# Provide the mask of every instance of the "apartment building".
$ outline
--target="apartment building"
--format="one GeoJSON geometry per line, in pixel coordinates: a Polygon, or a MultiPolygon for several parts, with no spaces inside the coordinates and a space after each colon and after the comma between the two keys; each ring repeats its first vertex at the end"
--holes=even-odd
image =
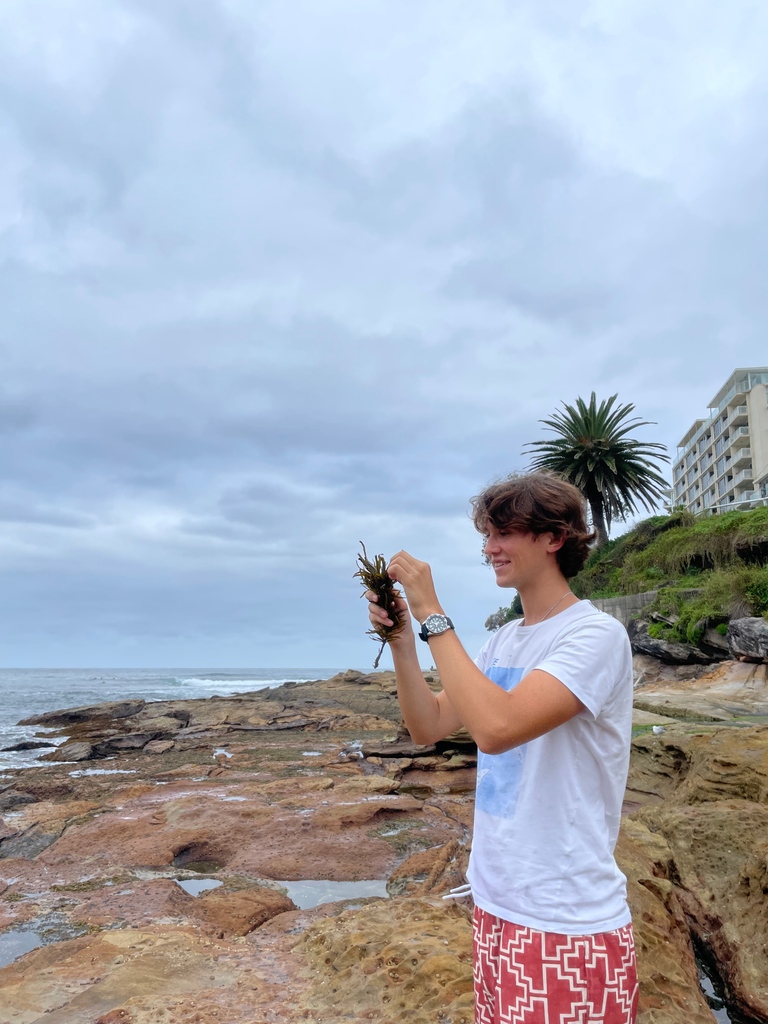
{"type": "Polygon", "coordinates": [[[694,513],[709,513],[768,504],[768,367],[737,368],[709,402],[709,417],[695,421],[681,440],[673,464],[673,505],[684,506],[694,513]]]}

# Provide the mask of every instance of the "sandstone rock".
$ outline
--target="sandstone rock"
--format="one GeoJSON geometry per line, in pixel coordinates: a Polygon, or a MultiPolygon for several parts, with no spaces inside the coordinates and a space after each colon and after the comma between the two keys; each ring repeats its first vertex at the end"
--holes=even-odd
{"type": "Polygon", "coordinates": [[[381,743],[369,742],[363,743],[361,749],[364,756],[420,758],[435,754],[437,749],[435,745],[419,745],[407,740],[399,740],[394,742],[385,742],[381,743]]]}
{"type": "Polygon", "coordinates": [[[118,702],[106,702],[102,704],[54,711],[25,719],[18,724],[26,726],[33,725],[41,725],[47,727],[65,726],[80,723],[95,723],[131,717],[143,709],[146,703],[143,699],[118,702]]]}
{"type": "Polygon", "coordinates": [[[702,943],[714,955],[733,999],[744,1013],[759,1020],[768,1018],[768,979],[765,968],[765,952],[768,947],[768,907],[764,896],[768,885],[768,866],[765,853],[768,848],[768,807],[748,801],[726,801],[689,806],[649,807],[638,813],[649,826],[664,836],[673,854],[675,874],[675,893],[702,943]]]}
{"type": "MultiPolygon", "coordinates": [[[[112,1020],[120,1020],[114,1013],[127,1006],[127,1020],[142,1024],[169,1019],[164,1008],[195,997],[207,988],[217,991],[220,999],[237,983],[237,970],[217,959],[209,944],[190,934],[127,929],[122,931],[109,931],[40,948],[0,971],[0,987],[3,993],[3,1007],[13,1013],[6,1019],[25,1024],[42,1019],[48,1024],[93,1024],[102,1015],[112,1014],[112,1020]],[[155,1003],[150,1016],[133,1016],[130,1008],[134,1001],[146,1003],[147,999],[155,1003]]],[[[186,1019],[179,1013],[175,1021],[186,1019]]]]}
{"type": "Polygon", "coordinates": [[[757,804],[768,804],[768,726],[739,729],[724,728],[693,735],[671,730],[661,736],[646,734],[633,740],[628,788],[630,792],[652,793],[658,798],[672,804],[700,804],[736,799],[751,801],[757,804]]]}
{"type": "Polygon", "coordinates": [[[11,837],[19,835],[19,830],[13,827],[9,827],[3,819],[0,819],[0,842],[11,837]]]}
{"type": "MultiPolygon", "coordinates": [[[[119,751],[108,767],[134,775],[70,777],[70,766],[51,764],[20,775],[15,787],[0,790],[0,805],[20,798],[6,840],[45,830],[61,838],[33,856],[0,859],[0,928],[51,912],[111,930],[36,951],[0,973],[3,1005],[11,1008],[13,1024],[52,1020],[64,1024],[215,1024],[292,1023],[303,1016],[337,1020],[340,997],[351,1022],[377,1015],[383,1021],[442,1019],[457,1024],[472,1002],[469,978],[467,909],[447,901],[400,898],[306,911],[287,910],[270,888],[262,901],[257,879],[390,879],[390,892],[438,894],[463,880],[473,801],[460,793],[474,778],[470,753],[455,753],[445,744],[425,757],[337,762],[339,748],[357,735],[334,739],[323,723],[376,722],[378,735],[358,735],[365,746],[398,731],[393,673],[280,687],[280,694],[163,703],[114,718],[95,708],[91,718],[65,726],[73,742],[103,743],[133,733],[151,734],[158,719],[174,718],[189,753],[143,757],[148,748],[119,751]],[[167,876],[201,861],[224,884],[200,897],[187,895],[167,876]],[[224,743],[232,754],[226,773],[211,762],[211,749],[224,743]],[[402,786],[384,774],[398,763],[404,769],[402,786]],[[253,718],[291,728],[253,730],[253,718]],[[320,758],[304,758],[309,730],[320,758]],[[402,961],[401,941],[418,962],[402,961]]],[[[624,823],[619,846],[620,863],[627,874],[641,964],[641,1024],[697,1024],[710,1020],[696,982],[685,917],[721,936],[720,956],[742,943],[745,953],[734,957],[733,977],[744,1006],[754,1006],[765,867],[763,821],[768,804],[765,730],[670,725],[663,737],[641,736],[633,743],[631,783],[643,808],[624,823]],[[726,851],[732,830],[737,837],[735,854],[726,851]]],[[[646,683],[637,692],[655,706],[671,701],[697,716],[705,706],[728,715],[768,712],[764,665],[730,662],[709,666],[667,664],[637,655],[634,667],[645,665],[646,683]]]]}
{"type": "Polygon", "coordinates": [[[153,733],[157,739],[173,735],[186,725],[180,718],[170,714],[148,714],[146,710],[132,720],[133,727],[137,732],[144,731],[153,733]]]}
{"type": "Polygon", "coordinates": [[[705,667],[691,680],[668,674],[635,689],[635,707],[672,716],[727,721],[739,716],[768,715],[768,688],[767,681],[768,665],[737,661],[726,661],[705,667]]]}
{"type": "Polygon", "coordinates": [[[40,760],[52,760],[70,762],[76,762],[90,760],[94,755],[94,749],[91,743],[74,741],[66,743],[59,747],[51,754],[40,760]]]}
{"type": "Polygon", "coordinates": [[[639,822],[625,819],[622,826],[616,852],[618,863],[628,878],[628,899],[632,908],[640,987],[638,1020],[642,1024],[712,1024],[712,1014],[699,987],[696,966],[683,906],[677,896],[671,879],[674,875],[674,859],[667,841],[639,822]]]}
{"type": "Polygon", "coordinates": [[[196,910],[203,918],[207,926],[222,936],[244,936],[277,915],[297,909],[289,896],[270,888],[262,886],[235,892],[223,891],[219,889],[210,890],[198,898],[196,910]]]}
{"type": "Polygon", "coordinates": [[[5,787],[0,793],[0,811],[8,811],[35,801],[35,797],[27,792],[17,790],[12,787],[5,787]]]}
{"type": "Polygon", "coordinates": [[[728,626],[727,639],[728,646],[733,657],[743,657],[751,661],[768,662],[768,623],[761,617],[748,617],[731,620],[728,626]]]}
{"type": "Polygon", "coordinates": [[[335,786],[335,791],[346,799],[351,795],[365,798],[371,796],[396,793],[401,786],[397,781],[379,776],[366,776],[361,778],[346,779],[335,786]]]}
{"type": "Polygon", "coordinates": [[[148,754],[161,754],[175,748],[175,744],[173,740],[162,740],[158,739],[149,742],[144,746],[143,751],[148,754]]]}
{"type": "Polygon", "coordinates": [[[34,826],[23,832],[16,832],[8,838],[0,840],[0,858],[10,858],[33,859],[53,844],[59,838],[63,831],[63,825],[47,827],[34,826]]]}
{"type": "Polygon", "coordinates": [[[99,758],[109,757],[115,754],[130,750],[142,750],[148,742],[158,738],[157,734],[153,732],[132,733],[131,732],[105,740],[95,745],[94,750],[94,755],[99,758]]]}
{"type": "Polygon", "coordinates": [[[368,798],[363,802],[336,805],[325,808],[321,808],[314,813],[313,822],[317,825],[333,828],[343,828],[353,824],[359,825],[367,823],[383,812],[387,813],[396,812],[420,812],[422,808],[421,802],[413,797],[407,796],[393,796],[388,799],[384,796],[376,798],[368,798]]]}
{"type": "Polygon", "coordinates": [[[387,890],[390,896],[441,894],[464,884],[469,860],[469,847],[456,840],[452,840],[448,843],[416,852],[407,858],[391,875],[387,885],[387,890]]]}
{"type": "Polygon", "coordinates": [[[698,678],[710,669],[710,665],[682,665],[665,663],[649,655],[639,654],[633,654],[634,684],[636,688],[649,684],[662,682],[669,683],[698,678]]]}
{"type": "Polygon", "coordinates": [[[392,901],[371,902],[361,910],[350,910],[311,925],[298,941],[295,949],[307,960],[308,970],[301,973],[311,984],[300,1001],[311,1013],[338,1014],[339,1004],[353,1007],[358,1019],[382,1015],[386,1020],[430,1024],[439,1019],[456,1024],[472,1024],[474,1018],[471,939],[471,926],[467,910],[440,899],[408,899],[392,901]]]}

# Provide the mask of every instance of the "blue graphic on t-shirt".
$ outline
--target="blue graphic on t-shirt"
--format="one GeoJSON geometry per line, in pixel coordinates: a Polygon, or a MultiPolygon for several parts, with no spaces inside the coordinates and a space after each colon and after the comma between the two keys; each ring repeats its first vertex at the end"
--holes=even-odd
{"type": "MultiPolygon", "coordinates": [[[[496,817],[509,819],[514,816],[524,764],[526,746],[522,745],[500,754],[486,754],[478,751],[478,760],[476,800],[477,809],[496,817]]],[[[487,677],[508,692],[519,682],[523,674],[523,668],[505,667],[493,665],[485,670],[487,677]]]]}

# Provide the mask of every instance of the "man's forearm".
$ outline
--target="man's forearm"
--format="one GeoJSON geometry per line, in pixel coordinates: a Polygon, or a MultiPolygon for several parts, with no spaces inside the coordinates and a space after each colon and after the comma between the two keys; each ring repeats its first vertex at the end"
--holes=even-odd
{"type": "Polygon", "coordinates": [[[396,676],[398,697],[405,724],[414,742],[424,745],[432,744],[453,732],[459,726],[445,712],[436,694],[432,692],[425,680],[418,659],[415,647],[412,643],[399,645],[390,644],[396,676]]]}

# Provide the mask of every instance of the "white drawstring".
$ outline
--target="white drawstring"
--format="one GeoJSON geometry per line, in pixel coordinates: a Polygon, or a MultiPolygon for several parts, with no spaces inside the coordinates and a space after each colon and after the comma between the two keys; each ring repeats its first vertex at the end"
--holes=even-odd
{"type": "Polygon", "coordinates": [[[471,895],[471,884],[465,884],[450,890],[449,893],[442,896],[443,900],[452,899],[460,899],[471,895]]]}

